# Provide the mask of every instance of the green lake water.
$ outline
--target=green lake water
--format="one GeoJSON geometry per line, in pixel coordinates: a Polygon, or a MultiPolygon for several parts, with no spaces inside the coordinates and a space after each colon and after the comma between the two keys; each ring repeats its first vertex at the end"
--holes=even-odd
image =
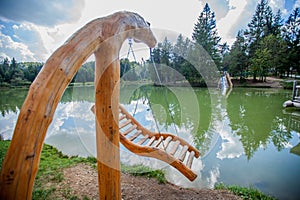
{"type": "MultiPolygon", "coordinates": [[[[283,102],[290,99],[291,91],[278,89],[265,89],[235,88],[231,91],[223,92],[217,89],[160,87],[136,86],[121,86],[120,101],[126,108],[142,125],[149,129],[164,132],[170,132],[183,138],[197,147],[203,155],[193,163],[193,170],[198,174],[198,178],[192,183],[174,169],[166,164],[155,159],[139,157],[129,152],[121,146],[121,161],[126,164],[143,164],[151,167],[165,170],[169,181],[184,187],[211,188],[217,183],[232,184],[256,188],[280,199],[299,199],[300,195],[299,185],[300,181],[300,111],[290,109],[286,110],[282,106],[283,102]]],[[[94,87],[70,87],[65,92],[57,108],[53,121],[48,130],[45,142],[54,146],[68,155],[95,156],[95,127],[94,116],[90,110],[94,100],[94,87]]],[[[26,89],[1,90],[0,107],[1,112],[0,121],[0,133],[6,139],[11,139],[19,111],[27,93],[26,89]]]]}

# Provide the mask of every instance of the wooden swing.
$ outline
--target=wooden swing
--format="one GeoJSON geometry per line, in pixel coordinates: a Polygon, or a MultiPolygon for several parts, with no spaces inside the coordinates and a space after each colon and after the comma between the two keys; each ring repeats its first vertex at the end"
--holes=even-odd
{"type": "MultiPolygon", "coordinates": [[[[119,126],[120,142],[129,150],[134,153],[142,156],[151,157],[161,160],[169,164],[175,168],[179,171],[191,181],[196,180],[197,174],[191,170],[192,167],[193,159],[200,157],[200,152],[184,140],[170,133],[156,133],[149,130],[145,128],[121,105],[119,105],[119,126]]],[[[91,109],[94,114],[95,111],[95,105],[91,109]]]]}

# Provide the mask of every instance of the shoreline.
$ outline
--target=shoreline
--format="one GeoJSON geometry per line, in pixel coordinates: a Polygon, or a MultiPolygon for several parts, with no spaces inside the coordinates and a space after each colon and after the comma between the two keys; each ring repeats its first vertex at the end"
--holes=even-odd
{"type": "MultiPolygon", "coordinates": [[[[240,88],[274,88],[289,89],[293,86],[289,86],[287,83],[295,79],[285,79],[274,77],[267,77],[267,78],[266,82],[259,81],[255,81],[255,82],[250,78],[246,79],[242,84],[238,78],[231,78],[233,84],[233,88],[237,87],[240,88]]],[[[194,83],[190,84],[189,82],[177,82],[173,83],[164,83],[163,86],[174,87],[185,87],[202,88],[206,88],[206,85],[202,83],[194,83]]],[[[154,86],[155,87],[161,87],[161,86],[151,82],[143,81],[124,81],[120,83],[126,85],[139,85],[141,84],[146,85],[150,84],[154,86]]],[[[6,85],[4,86],[0,86],[0,90],[5,89],[29,89],[31,85],[20,85],[16,86],[12,85],[6,85]]],[[[94,86],[94,82],[88,82],[82,83],[76,82],[78,83],[70,83],[68,87],[75,87],[90,86],[94,86]]]]}
{"type": "MultiPolygon", "coordinates": [[[[89,157],[85,158],[74,156],[70,157],[63,154],[53,146],[44,144],[41,156],[38,173],[35,180],[35,186],[33,192],[33,199],[98,199],[98,174],[96,164],[96,158],[89,157]]],[[[133,166],[129,166],[129,171],[123,168],[121,171],[121,181],[122,199],[142,199],[146,200],[159,199],[173,200],[174,199],[202,199],[211,200],[215,199],[226,200],[241,200],[244,195],[253,199],[260,197],[265,197],[262,199],[268,199],[273,200],[274,198],[266,195],[253,188],[247,188],[236,186],[226,186],[222,184],[217,185],[214,189],[198,188],[185,188],[166,182],[159,181],[161,173],[158,178],[157,172],[162,170],[154,170],[150,173],[141,173],[140,168],[138,170],[133,166]]],[[[0,141],[0,168],[1,170],[3,160],[10,143],[10,141],[0,141]]]]}

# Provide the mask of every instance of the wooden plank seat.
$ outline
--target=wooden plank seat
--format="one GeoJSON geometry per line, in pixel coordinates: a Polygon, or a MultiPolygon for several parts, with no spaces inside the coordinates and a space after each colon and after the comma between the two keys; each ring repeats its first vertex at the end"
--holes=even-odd
{"type": "MultiPolygon", "coordinates": [[[[191,170],[192,167],[193,159],[200,157],[200,152],[184,140],[172,134],[168,133],[156,133],[149,130],[145,128],[121,105],[119,105],[119,124],[120,142],[129,150],[134,153],[138,155],[155,158],[163,161],[169,164],[175,168],[179,171],[191,181],[196,180],[197,174],[191,170]]],[[[94,106],[90,109],[94,112],[94,106]]]]}

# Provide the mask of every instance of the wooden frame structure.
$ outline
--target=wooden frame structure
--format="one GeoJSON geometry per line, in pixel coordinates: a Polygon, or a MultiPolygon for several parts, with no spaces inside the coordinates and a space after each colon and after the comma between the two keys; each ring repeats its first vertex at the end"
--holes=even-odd
{"type": "Polygon", "coordinates": [[[98,168],[99,192],[100,199],[121,199],[120,175],[119,130],[118,124],[119,92],[119,62],[118,58],[120,49],[124,41],[128,38],[132,38],[145,43],[150,47],[154,47],[157,42],[148,24],[142,17],[135,13],[127,12],[119,12],[106,17],[96,19],[87,24],[79,30],[51,55],[32,84],[19,115],[11,143],[3,163],[0,180],[0,199],[31,199],[32,192],[34,181],[38,168],[42,147],[47,130],[53,118],[54,113],[58,103],[63,93],[75,74],[87,58],[94,53],[96,58],[95,87],[95,104],[97,152],[98,168]]]}

